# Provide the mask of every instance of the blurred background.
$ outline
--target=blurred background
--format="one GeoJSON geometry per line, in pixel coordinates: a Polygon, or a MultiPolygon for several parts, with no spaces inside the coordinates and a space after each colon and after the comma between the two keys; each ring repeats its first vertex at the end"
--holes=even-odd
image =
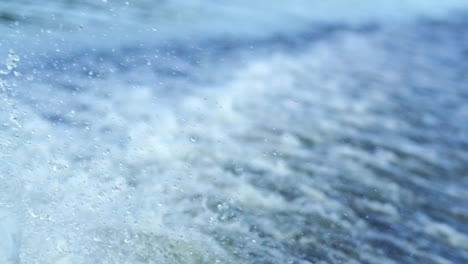
{"type": "Polygon", "coordinates": [[[467,1],[389,0],[315,1],[135,0],[55,1],[5,0],[0,3],[0,201],[0,263],[290,263],[468,263],[468,6],[467,1]]]}

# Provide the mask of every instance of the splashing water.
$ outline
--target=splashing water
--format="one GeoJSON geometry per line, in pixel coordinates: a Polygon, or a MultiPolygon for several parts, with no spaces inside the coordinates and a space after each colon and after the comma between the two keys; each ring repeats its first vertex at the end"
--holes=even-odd
{"type": "Polygon", "coordinates": [[[19,56],[16,55],[14,51],[10,49],[8,55],[8,57],[4,63],[6,67],[6,71],[4,70],[0,71],[0,74],[5,75],[6,75],[10,74],[13,70],[13,69],[17,67],[17,63],[18,63],[20,59],[19,56]]]}
{"type": "MultiPolygon", "coordinates": [[[[466,105],[468,22],[464,17],[446,15],[441,19],[411,19],[401,26],[378,20],[374,24],[327,23],[293,23],[287,31],[267,22],[271,15],[266,15],[267,34],[238,33],[234,37],[210,32],[192,39],[162,36],[158,41],[137,35],[120,44],[111,30],[101,33],[106,42],[100,43],[88,32],[76,33],[79,38],[90,37],[92,45],[88,46],[68,35],[67,26],[54,33],[42,32],[42,41],[59,45],[43,47],[33,34],[24,34],[36,44],[14,47],[22,59],[11,49],[2,70],[0,157],[0,252],[0,263],[401,263],[463,263],[468,261],[468,169],[468,109],[466,105]]],[[[75,9],[74,16],[55,21],[112,21],[101,7],[118,8],[112,1],[94,3],[69,1],[75,9]],[[82,10],[97,10],[85,18],[77,18],[82,10]]],[[[126,15],[142,28],[147,22],[151,33],[160,34],[178,14],[156,27],[146,15],[130,1],[126,15]]],[[[197,6],[202,10],[223,10],[237,19],[245,6],[232,4],[229,9],[210,2],[197,6]]],[[[26,26],[3,29],[31,32],[36,30],[28,21],[37,19],[40,26],[50,23],[40,12],[20,21],[26,26]]],[[[285,9],[274,14],[305,18],[302,9],[285,9]]],[[[68,12],[61,4],[54,4],[52,13],[68,12]]],[[[177,6],[178,1],[163,1],[162,8],[177,6]]],[[[158,8],[157,4],[142,1],[150,11],[158,8]]],[[[19,15],[37,6],[20,9],[19,15]]],[[[184,10],[198,2],[190,0],[184,10]]]]}

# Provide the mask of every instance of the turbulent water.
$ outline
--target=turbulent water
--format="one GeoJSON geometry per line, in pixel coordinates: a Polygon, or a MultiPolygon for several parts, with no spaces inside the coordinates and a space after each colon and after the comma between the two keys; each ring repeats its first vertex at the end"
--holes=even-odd
{"type": "Polygon", "coordinates": [[[0,62],[0,231],[0,263],[290,263],[468,263],[468,18],[464,1],[346,1],[289,1],[173,1],[17,1],[0,2],[0,62]]]}

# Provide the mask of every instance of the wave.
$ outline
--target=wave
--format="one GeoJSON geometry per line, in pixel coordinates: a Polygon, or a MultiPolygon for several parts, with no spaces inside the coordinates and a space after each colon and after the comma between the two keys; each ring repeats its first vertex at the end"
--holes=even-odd
{"type": "Polygon", "coordinates": [[[332,263],[466,263],[468,179],[464,175],[468,163],[466,129],[466,51],[466,19],[416,21],[404,27],[375,23],[356,25],[327,24],[289,35],[282,33],[254,38],[201,37],[195,41],[136,41],[132,35],[133,44],[110,41],[80,48],[77,43],[66,49],[60,41],[56,47],[11,52],[3,76],[0,111],[2,117],[0,179],[4,191],[0,193],[0,234],[12,238],[2,241],[0,260],[15,263],[313,263],[321,261],[332,263]]]}

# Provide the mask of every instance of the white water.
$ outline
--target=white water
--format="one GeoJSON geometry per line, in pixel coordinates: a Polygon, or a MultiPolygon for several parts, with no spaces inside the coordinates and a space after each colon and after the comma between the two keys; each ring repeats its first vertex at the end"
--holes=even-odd
{"type": "MultiPolygon", "coordinates": [[[[161,33],[156,40],[128,30],[143,23],[134,16],[128,15],[135,24],[107,34],[106,24],[90,30],[92,37],[71,45],[77,38],[86,38],[86,28],[72,34],[55,29],[48,33],[26,18],[20,25],[2,29],[12,34],[1,45],[13,51],[4,58],[0,115],[2,121],[0,179],[3,189],[0,200],[0,263],[315,263],[321,261],[335,263],[449,263],[468,259],[466,252],[467,234],[463,222],[468,216],[466,187],[468,183],[462,172],[468,159],[465,151],[467,110],[463,103],[463,89],[452,76],[465,65],[460,57],[464,41],[450,35],[458,29],[449,25],[434,32],[428,22],[414,22],[420,15],[443,16],[461,1],[427,4],[418,1],[392,4],[388,1],[377,4],[366,2],[352,10],[336,3],[319,5],[301,1],[285,5],[226,4],[170,1],[167,8],[181,11],[181,21],[151,19],[161,33]],[[392,19],[404,14],[409,21],[402,26],[380,22],[383,28],[370,32],[348,29],[320,33],[313,41],[300,35],[311,21],[350,23],[392,19]],[[288,40],[300,42],[291,47],[279,40],[264,43],[268,36],[287,30],[288,40]],[[192,43],[171,42],[167,45],[163,42],[192,32],[201,32],[192,43]],[[230,30],[249,44],[226,40],[222,32],[230,30]],[[205,22],[194,18],[193,5],[207,13],[205,22]],[[298,23],[286,26],[277,16],[289,21],[289,13],[298,23]],[[446,43],[430,43],[430,37],[440,39],[447,34],[446,43]],[[267,22],[267,33],[256,26],[267,22]],[[418,86],[428,86],[429,92],[419,92],[418,86]],[[421,239],[413,240],[404,234],[417,235],[421,239]],[[255,16],[266,5],[269,11],[255,16]],[[446,68],[439,61],[449,61],[451,66],[446,68]],[[119,31],[126,31],[128,36],[117,36],[119,31]],[[444,216],[433,214],[444,209],[444,216]],[[447,101],[456,108],[446,108],[447,101]],[[409,67],[413,76],[406,77],[409,67]],[[31,39],[16,46],[11,44],[31,39]]],[[[49,11],[67,14],[63,6],[26,5],[26,0],[2,5],[17,14],[37,13],[40,27],[47,27],[49,11]]],[[[70,25],[83,23],[77,16],[82,13],[86,22],[98,17],[110,24],[107,11],[97,12],[98,8],[83,8],[62,19],[70,25]]],[[[109,1],[98,5],[103,7],[120,4],[109,1]]]]}

